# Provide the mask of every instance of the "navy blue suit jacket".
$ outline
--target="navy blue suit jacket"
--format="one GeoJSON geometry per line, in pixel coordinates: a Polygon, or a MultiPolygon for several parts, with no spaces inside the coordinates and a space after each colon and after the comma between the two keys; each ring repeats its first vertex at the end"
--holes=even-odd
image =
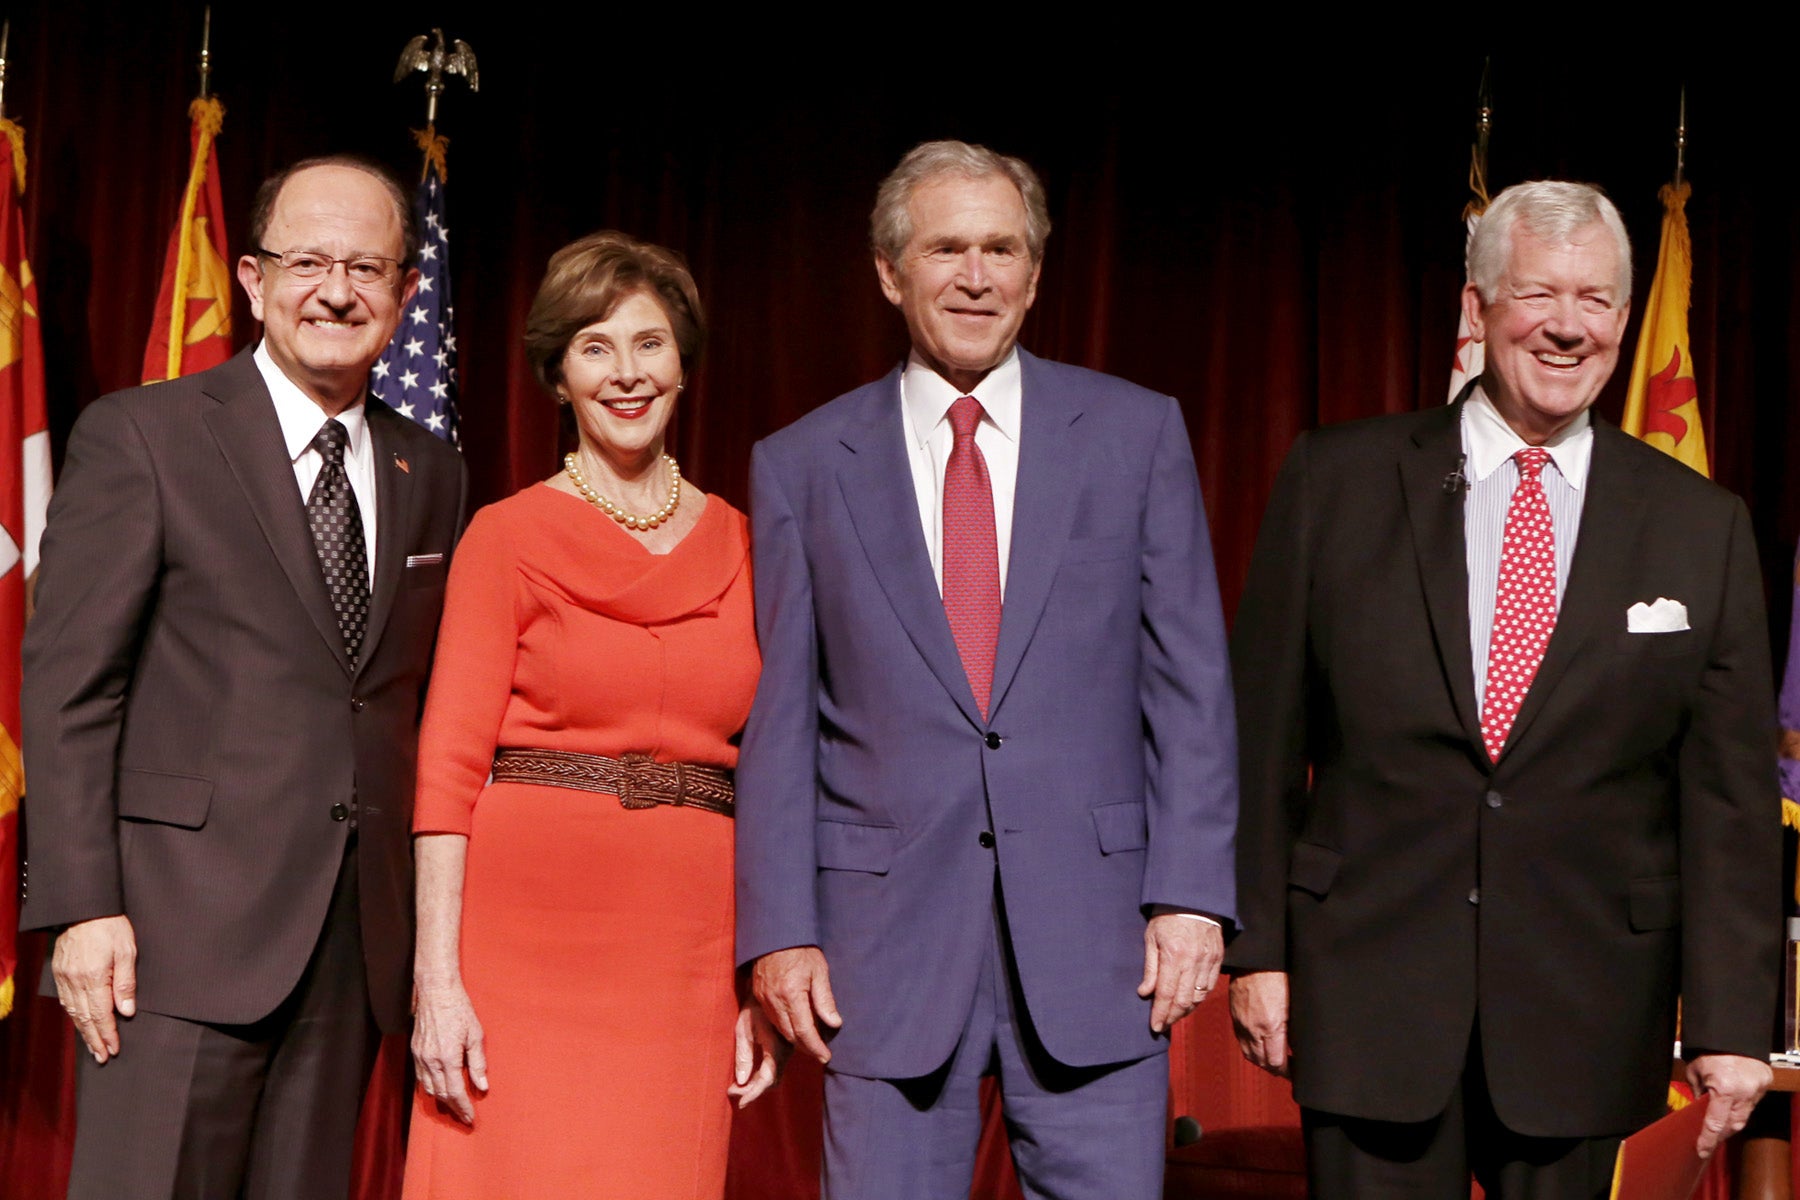
{"type": "Polygon", "coordinates": [[[752,487],[758,626],[765,665],[738,769],[738,954],[741,962],[796,944],[823,947],[844,1025],[833,1041],[834,1070],[887,1079],[927,1074],[948,1060],[968,1015],[990,932],[996,870],[1026,1005],[1046,1050],[1071,1066],[1131,1060],[1161,1049],[1139,996],[1147,905],[1168,904],[1234,917],[1234,835],[1237,805],[1233,705],[1210,542],[1188,437],[1177,403],[1114,378],[1022,354],[1023,417],[1011,550],[988,720],[981,717],[957,653],[928,556],[903,440],[898,370],[821,408],[755,447],[752,487]]]}

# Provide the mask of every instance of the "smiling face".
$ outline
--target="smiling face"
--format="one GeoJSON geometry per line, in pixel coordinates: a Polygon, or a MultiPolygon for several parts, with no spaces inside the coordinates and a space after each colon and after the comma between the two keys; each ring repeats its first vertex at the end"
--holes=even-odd
{"type": "MultiPolygon", "coordinates": [[[[314,280],[298,280],[269,259],[251,253],[238,260],[238,278],[249,297],[253,314],[262,323],[270,357],[286,376],[329,413],[340,412],[360,398],[370,370],[389,341],[417,287],[418,271],[406,269],[394,281],[355,286],[341,264],[314,280]]],[[[367,172],[337,164],[300,170],[287,180],[275,202],[261,248],[276,252],[310,251],[340,259],[375,256],[399,260],[404,254],[402,223],[386,186],[367,172]]]]}
{"type": "Polygon", "coordinates": [[[1615,369],[1629,312],[1629,296],[1621,294],[1622,267],[1618,244],[1606,227],[1597,221],[1572,232],[1566,239],[1547,241],[1516,225],[1512,231],[1512,251],[1490,302],[1484,304],[1474,284],[1467,285],[1462,298],[1473,337],[1485,343],[1486,363],[1482,384],[1499,413],[1526,443],[1541,445],[1591,405],[1615,369]]]}
{"type": "Polygon", "coordinates": [[[625,296],[606,317],[579,330],[570,341],[561,361],[559,391],[573,406],[584,452],[601,458],[620,475],[632,475],[643,469],[662,452],[667,428],[683,378],[681,358],[669,316],[655,295],[640,289],[625,296]]]}
{"type": "Polygon", "coordinates": [[[907,203],[913,233],[897,263],[877,253],[876,264],[884,294],[904,315],[915,351],[952,385],[966,393],[1006,357],[1033,302],[1040,269],[1028,251],[1026,209],[1017,187],[1002,175],[969,178],[947,174],[921,182],[907,203]]]}

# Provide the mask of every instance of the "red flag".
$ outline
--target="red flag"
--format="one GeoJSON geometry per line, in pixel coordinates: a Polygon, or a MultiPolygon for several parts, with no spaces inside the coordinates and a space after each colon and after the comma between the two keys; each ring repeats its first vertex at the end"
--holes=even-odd
{"type": "Polygon", "coordinates": [[[25,788],[19,741],[20,648],[27,614],[28,580],[35,570],[50,488],[50,457],[36,287],[26,255],[24,224],[20,205],[25,179],[23,131],[16,123],[0,118],[0,315],[0,1017],[11,1010],[17,961],[17,808],[25,788]]]}
{"type": "Polygon", "coordinates": [[[232,354],[231,331],[232,278],[228,259],[216,151],[216,138],[222,126],[224,107],[217,98],[198,98],[190,105],[192,157],[178,220],[171,236],[143,368],[143,382],[157,382],[197,372],[221,364],[232,354]]]}

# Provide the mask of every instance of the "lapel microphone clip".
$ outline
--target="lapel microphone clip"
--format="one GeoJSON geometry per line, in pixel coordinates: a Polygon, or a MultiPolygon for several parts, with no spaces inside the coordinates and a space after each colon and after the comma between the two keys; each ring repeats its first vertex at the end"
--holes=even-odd
{"type": "Polygon", "coordinates": [[[1459,453],[1455,468],[1443,478],[1442,489],[1446,495],[1454,495],[1461,491],[1467,491],[1471,485],[1469,480],[1464,472],[1464,467],[1467,457],[1466,453],[1459,453]]]}

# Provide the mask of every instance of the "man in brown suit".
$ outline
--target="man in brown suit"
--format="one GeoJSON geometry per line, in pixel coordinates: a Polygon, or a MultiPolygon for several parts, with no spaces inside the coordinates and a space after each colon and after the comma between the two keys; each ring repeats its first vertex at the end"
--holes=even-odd
{"type": "Polygon", "coordinates": [[[455,450],[366,395],[366,378],[417,289],[416,238],[405,191],[372,164],[340,158],[303,162],[264,184],[237,274],[265,331],[261,345],[204,374],[101,398],[75,426],[45,535],[36,614],[25,639],[24,715],[29,863],[22,926],[59,930],[52,964],[57,991],[89,1054],[78,1055],[78,1121],[70,1197],[328,1197],[346,1194],[354,1126],[378,1034],[408,1027],[411,926],[410,819],[417,721],[434,642],[449,554],[460,529],[467,478],[455,450]]]}

